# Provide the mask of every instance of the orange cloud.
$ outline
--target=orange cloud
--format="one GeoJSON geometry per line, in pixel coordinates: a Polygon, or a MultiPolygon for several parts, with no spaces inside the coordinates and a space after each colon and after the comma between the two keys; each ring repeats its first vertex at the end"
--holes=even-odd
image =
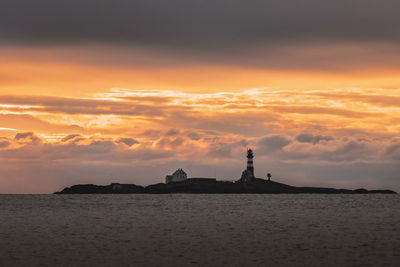
{"type": "Polygon", "coordinates": [[[396,90],[369,89],[365,92],[359,89],[330,90],[328,94],[323,90],[289,90],[255,89],[228,92],[208,93],[189,93],[167,90],[143,90],[113,89],[105,93],[98,93],[92,97],[79,98],[36,96],[0,96],[0,105],[2,109],[0,117],[0,127],[38,131],[44,134],[55,133],[71,133],[78,132],[110,134],[121,132],[129,134],[155,129],[164,129],[174,127],[178,130],[183,129],[209,130],[248,136],[260,136],[269,131],[297,132],[309,130],[314,131],[336,132],[345,129],[356,129],[374,134],[383,134],[392,135],[396,133],[400,116],[400,107],[394,104],[399,96],[396,90]]]}
{"type": "MultiPolygon", "coordinates": [[[[80,172],[78,182],[88,177],[92,178],[85,182],[108,181],[104,176],[124,176],[125,181],[134,182],[132,176],[149,178],[134,178],[144,184],[158,181],[171,168],[183,166],[194,169],[198,176],[205,170],[212,176],[211,170],[221,169],[221,176],[231,178],[242,169],[243,150],[248,146],[254,147],[263,173],[267,170],[297,176],[284,166],[300,164],[311,165],[316,172],[324,164],[333,169],[338,164],[353,164],[349,171],[359,171],[358,164],[378,164],[383,171],[396,169],[399,158],[398,133],[400,129],[400,92],[398,88],[400,68],[395,61],[373,67],[364,67],[358,62],[345,67],[336,61],[319,70],[309,64],[302,69],[300,62],[290,67],[290,57],[281,62],[256,64],[236,64],[237,59],[227,58],[208,62],[195,57],[186,61],[181,57],[147,53],[140,57],[129,49],[120,51],[127,53],[126,58],[121,54],[96,59],[105,48],[87,54],[88,47],[70,51],[66,48],[49,50],[37,49],[22,51],[18,48],[0,48],[0,115],[0,171],[4,177],[14,177],[15,183],[8,178],[0,179],[0,192],[5,192],[14,185],[21,185],[22,176],[27,182],[41,174],[48,183],[56,173],[65,180],[55,182],[54,186],[68,185],[66,175],[73,176],[80,172]],[[162,55],[161,64],[155,60],[157,55],[162,55]],[[134,57],[139,61],[130,63],[134,57]]],[[[351,55],[342,47],[331,47],[330,50],[345,57],[351,55]]],[[[307,53],[322,56],[320,48],[307,53]]],[[[385,174],[393,181],[395,171],[385,174]]],[[[363,53],[380,50],[362,48],[363,53]]],[[[308,49],[300,48],[300,55],[308,49]]],[[[296,51],[285,48],[279,51],[296,51]]],[[[380,58],[374,55],[371,62],[380,58]]]]}

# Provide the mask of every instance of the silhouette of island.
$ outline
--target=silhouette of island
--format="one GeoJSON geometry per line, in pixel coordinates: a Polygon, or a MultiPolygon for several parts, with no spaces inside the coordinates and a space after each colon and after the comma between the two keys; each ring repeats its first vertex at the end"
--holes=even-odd
{"type": "Polygon", "coordinates": [[[316,187],[297,187],[288,185],[281,183],[255,178],[251,183],[244,183],[220,181],[210,179],[194,178],[179,182],[153,184],[145,187],[132,184],[120,184],[114,183],[106,186],[89,184],[75,185],[64,189],[56,194],[143,194],[158,194],[181,193],[187,193],[210,194],[216,193],[221,194],[236,194],[240,193],[255,194],[276,194],[283,193],[287,194],[308,193],[337,194],[366,194],[371,193],[398,194],[391,190],[374,190],[358,189],[354,190],[316,187]]]}
{"type": "Polygon", "coordinates": [[[372,193],[391,194],[398,194],[391,190],[377,190],[355,189],[357,190],[315,187],[298,187],[276,182],[271,180],[272,175],[268,172],[266,180],[255,177],[253,162],[254,155],[252,149],[247,149],[247,168],[242,173],[241,178],[236,181],[219,181],[214,178],[187,178],[187,174],[180,168],[171,175],[167,175],[165,179],[165,183],[161,183],[150,185],[145,187],[133,184],[127,184],[113,183],[109,185],[101,185],[85,184],[75,185],[66,188],[59,192],[55,192],[55,194],[159,194],[182,193],[207,194],[237,194],[241,193],[252,194],[279,194],[283,193],[288,194],[308,193],[335,194],[368,194],[372,193]]]}

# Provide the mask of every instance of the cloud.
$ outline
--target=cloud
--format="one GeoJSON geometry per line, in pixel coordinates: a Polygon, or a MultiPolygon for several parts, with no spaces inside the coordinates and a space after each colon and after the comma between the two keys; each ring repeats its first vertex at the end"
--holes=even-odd
{"type": "Polygon", "coordinates": [[[308,143],[317,144],[321,141],[329,141],[333,140],[333,137],[330,136],[314,135],[307,133],[303,133],[295,137],[298,142],[304,143],[308,143]]]}
{"type": "Polygon", "coordinates": [[[187,136],[192,140],[195,140],[196,141],[201,139],[201,134],[194,132],[189,132],[188,134],[187,132],[187,136]]]}
{"type": "Polygon", "coordinates": [[[244,149],[248,144],[249,143],[245,140],[231,140],[229,143],[228,140],[225,142],[221,140],[217,139],[216,140],[211,142],[208,144],[209,148],[209,150],[207,154],[208,157],[211,157],[215,159],[221,158],[226,159],[232,158],[233,154],[235,153],[236,155],[237,151],[245,151],[245,149],[244,149]]]}
{"type": "MultiPolygon", "coordinates": [[[[393,136],[388,127],[395,127],[400,121],[399,108],[392,105],[383,107],[370,102],[372,95],[384,94],[381,89],[368,89],[365,94],[356,89],[332,89],[329,98],[320,90],[295,90],[253,89],[234,92],[223,92],[203,94],[199,93],[186,93],[177,91],[112,89],[108,92],[85,98],[73,98],[38,96],[0,96],[0,104],[5,114],[0,115],[0,126],[49,134],[59,133],[82,134],[106,134],[132,136],[140,136],[148,140],[158,140],[161,135],[170,136],[186,135],[193,140],[199,140],[205,131],[212,131],[216,135],[236,134],[249,137],[261,137],[267,132],[279,134],[283,131],[298,136],[297,141],[318,143],[323,140],[328,142],[330,137],[352,135],[361,138],[371,134],[393,136]],[[142,97],[155,97],[164,104],[145,105],[138,99],[142,97]],[[340,97],[347,94],[355,95],[357,91],[360,96],[358,101],[340,97]],[[346,125],[338,129],[337,124],[346,125]],[[302,132],[314,136],[300,135],[302,132]],[[322,134],[313,134],[317,131],[322,134]]],[[[400,94],[395,90],[390,90],[385,101],[390,103],[389,98],[400,94]]]]}
{"type": "Polygon", "coordinates": [[[153,140],[158,139],[161,135],[161,130],[152,129],[148,129],[144,131],[139,134],[140,135],[153,140]]]}
{"type": "Polygon", "coordinates": [[[179,136],[177,137],[164,137],[155,142],[156,147],[160,148],[171,149],[180,149],[178,148],[182,146],[185,141],[185,139],[179,136]]]}
{"type": "Polygon", "coordinates": [[[175,136],[179,134],[181,132],[177,129],[172,129],[168,130],[165,134],[165,136],[175,136]]]}
{"type": "Polygon", "coordinates": [[[150,160],[163,158],[172,155],[169,151],[157,148],[153,148],[151,145],[142,145],[134,139],[125,137],[117,138],[115,141],[109,138],[96,136],[87,137],[71,135],[62,138],[58,141],[49,141],[44,138],[40,138],[31,132],[26,133],[18,133],[14,139],[4,139],[8,144],[9,149],[5,150],[1,150],[0,157],[3,160],[21,161],[30,161],[34,162],[39,161],[45,162],[47,161],[60,160],[82,162],[108,162],[113,164],[130,162],[133,160],[150,160]],[[134,149],[128,148],[134,144],[140,145],[134,149]]]}
{"type": "MultiPolygon", "coordinates": [[[[113,177],[127,174],[114,166],[125,168],[146,165],[156,169],[160,166],[194,166],[199,164],[208,169],[223,169],[227,176],[237,177],[243,169],[246,146],[253,148],[256,156],[255,161],[263,172],[273,171],[274,176],[286,173],[299,177],[308,171],[303,170],[298,173],[286,169],[267,170],[274,162],[280,166],[295,164],[312,166],[317,174],[318,165],[327,165],[332,171],[337,166],[345,164],[354,166],[348,169],[355,175],[362,174],[364,170],[358,170],[356,164],[395,164],[399,159],[397,134],[400,120],[398,106],[371,103],[370,98],[361,98],[357,101],[339,97],[343,94],[375,95],[380,93],[389,97],[399,95],[397,90],[370,89],[363,91],[356,89],[333,89],[329,97],[322,95],[323,90],[283,90],[270,88],[226,92],[206,93],[191,93],[178,91],[113,89],[104,93],[99,93],[92,97],[79,98],[38,96],[33,97],[21,95],[0,97],[0,127],[22,129],[15,137],[8,133],[0,141],[0,158],[4,167],[7,163],[37,166],[43,165],[76,166],[72,169],[85,169],[90,177],[100,177],[93,166],[105,166],[115,171],[113,177]],[[142,97],[157,97],[156,112],[128,113],[120,110],[134,110],[143,106],[142,97]],[[290,112],[284,112],[287,107],[290,112]]],[[[26,179],[35,179],[29,168],[23,172],[26,179]]],[[[148,177],[147,173],[130,170],[139,177],[148,177]]],[[[47,172],[47,182],[54,173],[47,172]]],[[[9,172],[5,169],[0,169],[2,175],[9,172]]],[[[154,107],[147,103],[146,111],[154,107]]],[[[112,181],[102,176],[101,181],[112,181]]],[[[150,181],[160,181],[158,176],[150,181]]],[[[202,174],[200,167],[196,173],[202,174]]],[[[0,180],[4,185],[7,180],[0,180]]],[[[69,173],[71,177],[77,174],[69,173]]]]}
{"type": "MultiPolygon", "coordinates": [[[[39,172],[49,184],[61,175],[66,186],[78,175],[84,180],[85,174],[94,181],[111,181],[105,175],[146,177],[155,181],[166,174],[156,168],[181,164],[192,167],[200,174],[216,165],[229,175],[240,174],[245,146],[255,147],[256,160],[268,160],[268,167],[275,160],[279,172],[297,177],[309,174],[317,181],[323,181],[325,174],[331,178],[368,176],[369,164],[376,164],[376,169],[385,170],[385,179],[393,181],[398,173],[399,143],[392,141],[400,128],[400,92],[395,89],[332,89],[328,91],[305,89],[317,79],[330,84],[339,76],[342,80],[333,83],[342,86],[374,86],[395,88],[400,64],[399,0],[389,0],[379,3],[374,0],[355,1],[303,0],[295,2],[286,0],[256,1],[189,1],[179,0],[117,1],[91,0],[82,1],[20,0],[3,0],[0,11],[0,62],[6,62],[0,70],[1,84],[4,92],[16,94],[0,96],[0,127],[19,129],[16,137],[0,138],[1,177],[11,177],[0,181],[4,184],[13,179],[35,180],[39,172]],[[116,89],[90,96],[88,92],[94,92],[98,88],[133,86],[140,88],[185,88],[185,92],[165,90],[116,89]],[[296,85],[287,90],[272,88],[274,84],[296,85]],[[224,88],[227,92],[213,92],[208,88],[224,88]],[[337,164],[348,165],[347,172],[338,169],[337,164]],[[36,87],[35,96],[22,94],[36,87]],[[318,164],[326,164],[328,172],[319,169],[318,164]],[[241,90],[253,86],[271,88],[241,90]],[[187,93],[194,88],[205,93],[187,93]],[[294,82],[281,82],[289,76],[294,82]],[[301,172],[296,164],[305,165],[301,172]],[[58,93],[58,97],[44,95],[58,93]],[[363,83],[355,84],[353,78],[363,83]]],[[[20,182],[17,186],[34,183],[20,182]]]]}
{"type": "Polygon", "coordinates": [[[281,149],[291,143],[291,140],[285,136],[281,135],[273,135],[271,136],[264,137],[260,139],[259,139],[257,143],[259,147],[260,152],[263,154],[267,154],[272,153],[281,149]]]}
{"type": "Polygon", "coordinates": [[[353,101],[375,105],[382,107],[400,107],[400,95],[383,95],[380,93],[375,92],[369,93],[355,93],[341,92],[340,94],[336,93],[320,92],[315,94],[319,96],[332,99],[344,99],[353,101]]]}
{"type": "Polygon", "coordinates": [[[140,143],[136,140],[132,138],[119,138],[117,141],[117,143],[123,143],[129,146],[131,146],[135,144],[136,144],[140,143]]]}
{"type": "Polygon", "coordinates": [[[313,136],[307,135],[300,135],[303,142],[292,142],[298,139],[299,135],[295,137],[277,135],[273,135],[257,139],[256,153],[260,156],[269,160],[283,161],[288,162],[295,162],[305,164],[311,162],[325,164],[348,164],[358,162],[376,162],[395,161],[397,154],[397,146],[385,138],[373,140],[362,138],[353,137],[349,138],[326,138],[330,141],[321,142],[317,135],[313,136]]]}
{"type": "Polygon", "coordinates": [[[341,162],[345,161],[347,162],[362,161],[360,162],[366,161],[377,158],[377,155],[374,154],[380,150],[374,149],[363,142],[358,142],[352,140],[342,144],[333,151],[328,151],[320,153],[320,156],[322,160],[337,162],[341,162]]]}
{"type": "MultiPolygon", "coordinates": [[[[75,132],[83,132],[84,128],[77,125],[71,124],[63,124],[59,122],[61,120],[57,120],[57,123],[53,122],[49,122],[44,119],[38,117],[30,114],[31,110],[29,109],[20,110],[18,114],[14,114],[14,110],[6,109],[3,111],[11,113],[5,114],[0,114],[0,125],[6,125],[10,127],[18,129],[22,131],[48,132],[56,133],[75,132]]],[[[1,102],[0,100],[0,104],[5,104],[1,102]]]]}
{"type": "MultiPolygon", "coordinates": [[[[319,185],[331,183],[323,178],[321,166],[330,170],[326,175],[338,182],[329,185],[360,185],[363,181],[359,174],[367,172],[358,164],[375,164],[379,170],[385,164],[391,168],[386,170],[382,182],[374,180],[372,172],[364,178],[372,180],[368,182],[383,188],[384,180],[390,185],[396,174],[391,172],[395,170],[398,163],[400,147],[396,139],[391,140],[383,139],[366,141],[358,141],[359,138],[337,138],[316,147],[312,141],[303,143],[292,141],[298,136],[279,135],[275,134],[256,138],[244,138],[238,135],[218,136],[203,132],[204,137],[199,140],[193,140],[185,135],[174,137],[162,137],[151,142],[147,141],[137,143],[136,139],[129,137],[110,138],[97,135],[90,136],[74,135],[63,136],[56,140],[48,140],[30,132],[16,134],[15,138],[2,138],[0,144],[5,144],[5,149],[0,149],[0,170],[2,174],[10,174],[6,177],[17,177],[17,173],[27,181],[36,179],[33,170],[40,166],[48,166],[48,171],[40,169],[40,180],[47,181],[42,188],[52,185],[48,192],[58,190],[61,182],[64,186],[84,181],[89,177],[93,183],[106,183],[113,182],[121,177],[132,177],[130,182],[144,184],[161,181],[164,174],[170,172],[170,168],[187,167],[187,171],[196,175],[206,174],[214,176],[213,171],[225,178],[236,179],[245,164],[245,155],[246,147],[251,146],[255,152],[256,173],[272,172],[276,178],[283,182],[290,182],[282,180],[286,173],[288,179],[298,178],[297,185],[304,175],[311,174],[303,183],[311,183],[310,179],[319,185]],[[51,182],[56,173],[67,179],[55,183],[51,182]],[[150,172],[156,176],[149,176],[144,166],[159,166],[150,172]],[[346,175],[337,168],[338,164],[346,166],[346,175]],[[340,182],[340,175],[356,178],[340,182]],[[285,166],[292,166],[299,165],[297,173],[285,166]],[[12,170],[4,167],[7,166],[21,166],[12,170]],[[99,168],[110,171],[98,173],[99,168]],[[86,176],[76,171],[84,170],[86,176]],[[69,172],[65,166],[69,166],[69,172]]],[[[0,180],[3,189],[18,181],[0,180]]],[[[29,189],[22,186],[21,192],[38,192],[39,186],[29,189]]],[[[293,184],[297,180],[290,180],[293,184]]]]}
{"type": "Polygon", "coordinates": [[[392,144],[387,147],[384,154],[387,158],[396,160],[400,160],[400,142],[399,142],[392,144]]]}
{"type": "Polygon", "coordinates": [[[15,139],[18,143],[25,144],[37,144],[41,142],[41,139],[34,134],[35,133],[30,132],[26,132],[24,133],[17,133],[15,136],[14,141],[15,139]]]}
{"type": "Polygon", "coordinates": [[[278,112],[285,113],[289,113],[312,114],[323,114],[336,116],[340,116],[356,118],[360,118],[370,116],[385,116],[385,114],[383,113],[372,112],[356,111],[348,110],[348,109],[328,107],[318,107],[300,106],[296,106],[292,107],[288,106],[278,106],[272,108],[278,112]]]}
{"type": "Polygon", "coordinates": [[[10,144],[10,142],[6,140],[4,141],[0,141],[0,148],[5,148],[9,146],[10,144]]]}
{"type": "Polygon", "coordinates": [[[36,42],[66,42],[70,41],[93,42],[137,43],[147,45],[182,46],[196,48],[213,46],[230,48],[256,42],[277,42],[305,40],[325,40],[329,41],[346,39],[357,40],[399,40],[399,34],[396,30],[400,24],[400,20],[396,11],[400,8],[400,4],[395,0],[386,0],[384,6],[372,0],[350,2],[343,0],[336,1],[302,0],[294,9],[290,1],[251,1],[244,3],[238,0],[230,1],[228,6],[225,2],[206,1],[191,3],[181,0],[162,1],[150,0],[145,2],[117,1],[85,1],[71,0],[58,5],[50,0],[41,0],[34,3],[28,0],[15,2],[11,0],[5,0],[0,13],[1,34],[6,37],[5,41],[36,42]]]}
{"type": "Polygon", "coordinates": [[[78,137],[82,137],[81,136],[80,134],[73,134],[69,135],[61,139],[62,142],[66,142],[71,140],[75,140],[77,136],[78,137]]]}
{"type": "Polygon", "coordinates": [[[78,98],[56,97],[42,96],[8,96],[2,95],[0,98],[0,103],[15,105],[28,105],[30,111],[55,113],[76,114],[89,114],[96,115],[105,114],[128,115],[135,115],[158,116],[162,115],[164,109],[178,109],[176,110],[184,109],[184,107],[167,107],[165,106],[161,107],[145,105],[137,102],[133,106],[132,103],[106,100],[102,100],[94,98],[90,99],[78,98]]]}
{"type": "Polygon", "coordinates": [[[305,70],[347,70],[355,67],[365,69],[371,66],[384,68],[389,66],[400,67],[399,45],[400,35],[396,30],[400,25],[400,20],[395,10],[400,9],[400,4],[395,0],[385,0],[385,6],[372,0],[356,1],[301,0],[295,9],[290,1],[260,1],[254,0],[244,3],[239,0],[230,1],[228,5],[222,2],[208,0],[190,4],[181,0],[172,0],[167,2],[152,0],[142,3],[119,0],[113,2],[88,0],[84,2],[76,0],[66,1],[57,6],[50,0],[33,1],[25,0],[17,1],[7,0],[2,2],[0,13],[1,46],[16,45],[23,47],[40,47],[43,51],[33,55],[32,58],[57,58],[64,62],[74,62],[80,65],[90,64],[108,66],[112,65],[148,68],[153,67],[181,67],[197,65],[226,65],[268,69],[305,70]]]}

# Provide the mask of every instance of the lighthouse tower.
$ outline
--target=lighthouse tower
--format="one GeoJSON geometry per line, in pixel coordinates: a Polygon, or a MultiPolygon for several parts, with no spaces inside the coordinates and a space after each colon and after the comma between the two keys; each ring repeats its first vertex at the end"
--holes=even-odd
{"type": "Polygon", "coordinates": [[[252,150],[248,148],[247,153],[247,167],[242,173],[241,178],[236,182],[243,183],[250,183],[255,180],[254,171],[253,161],[254,155],[252,150]]]}
{"type": "Polygon", "coordinates": [[[247,171],[252,175],[250,176],[254,177],[254,170],[253,161],[254,155],[252,150],[250,149],[248,149],[247,152],[247,171]]]}

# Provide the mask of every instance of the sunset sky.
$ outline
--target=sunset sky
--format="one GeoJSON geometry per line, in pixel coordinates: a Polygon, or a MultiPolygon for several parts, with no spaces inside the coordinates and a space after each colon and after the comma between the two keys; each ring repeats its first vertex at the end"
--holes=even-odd
{"type": "Polygon", "coordinates": [[[328,186],[342,188],[393,189],[400,192],[400,21],[398,0],[301,0],[201,1],[171,0],[167,1],[85,0],[56,1],[52,0],[1,0],[0,12],[0,193],[50,193],[78,183],[108,184],[112,182],[133,183],[143,185],[164,182],[164,176],[182,167],[190,177],[215,177],[221,180],[237,180],[246,164],[246,147],[254,148],[255,175],[264,179],[269,171],[273,180],[300,186],[328,186]]]}

